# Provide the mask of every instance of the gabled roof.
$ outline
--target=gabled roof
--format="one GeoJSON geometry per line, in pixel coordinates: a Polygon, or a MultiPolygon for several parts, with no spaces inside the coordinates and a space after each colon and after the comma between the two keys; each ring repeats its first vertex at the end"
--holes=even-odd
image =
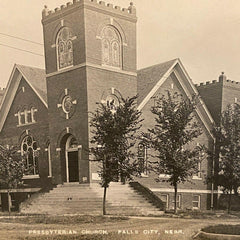
{"type": "Polygon", "coordinates": [[[6,90],[2,89],[4,90],[0,89],[0,105],[5,91],[6,90]]]}
{"type": "Polygon", "coordinates": [[[138,102],[141,103],[142,101],[147,95],[150,91],[164,75],[175,63],[177,60],[178,59],[174,59],[169,61],[155,65],[142,69],[138,70],[137,75],[137,84],[138,98],[138,102]]]}
{"type": "Polygon", "coordinates": [[[39,94],[46,104],[47,102],[47,95],[46,78],[46,74],[44,69],[20,65],[16,64],[18,65],[16,65],[19,70],[20,71],[27,82],[30,83],[31,87],[39,94]]]}
{"type": "MultiPolygon", "coordinates": [[[[196,88],[181,62],[180,59],[176,59],[156,65],[143,69],[139,70],[137,79],[138,83],[138,109],[140,112],[162,85],[168,77],[172,74],[176,78],[186,95],[186,96],[190,97],[195,94],[195,95],[199,95],[199,94],[196,88]]],[[[204,102],[199,97],[199,104],[197,104],[196,112],[198,116],[202,122],[210,136],[213,138],[212,132],[212,128],[214,121],[206,106],[204,102]]]]}
{"type": "Polygon", "coordinates": [[[6,88],[1,102],[0,103],[0,131],[1,131],[5,122],[13,101],[20,83],[22,78],[26,79],[25,80],[36,94],[45,106],[48,108],[47,101],[47,92],[46,83],[45,70],[37,68],[29,67],[15,64],[6,88]]]}

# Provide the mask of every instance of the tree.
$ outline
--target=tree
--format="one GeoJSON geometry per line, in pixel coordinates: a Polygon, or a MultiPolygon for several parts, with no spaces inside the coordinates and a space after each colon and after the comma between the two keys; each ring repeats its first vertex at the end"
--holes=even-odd
{"type": "Polygon", "coordinates": [[[233,190],[237,195],[237,190],[240,185],[240,105],[235,103],[227,106],[226,110],[222,112],[219,127],[215,127],[215,135],[217,139],[218,146],[217,147],[219,156],[218,173],[218,177],[217,182],[218,186],[222,187],[223,191],[228,194],[228,213],[230,213],[231,207],[231,198],[233,190]]]}
{"type": "Polygon", "coordinates": [[[136,135],[141,126],[140,112],[136,108],[136,96],[130,98],[120,99],[120,104],[114,106],[110,104],[106,104],[99,103],[97,109],[93,114],[90,124],[93,136],[91,142],[92,145],[91,152],[95,157],[96,161],[100,162],[100,167],[99,174],[102,180],[100,185],[104,188],[103,205],[103,214],[106,215],[105,201],[106,203],[106,192],[110,182],[118,180],[119,176],[123,184],[127,180],[131,179],[133,175],[137,174],[139,169],[137,161],[133,159],[134,155],[133,151],[131,150],[135,143],[137,135],[136,135]]]}
{"type": "Polygon", "coordinates": [[[169,179],[167,180],[174,188],[175,195],[174,196],[175,201],[174,208],[175,214],[177,211],[177,191],[179,183],[183,183],[189,179],[189,177],[198,172],[198,167],[199,163],[202,159],[205,146],[197,145],[193,148],[188,145],[201,134],[201,129],[197,122],[194,119],[194,113],[196,106],[196,101],[197,99],[194,95],[191,99],[187,98],[183,98],[183,96],[177,93],[171,94],[168,90],[166,95],[155,99],[155,106],[152,107],[151,111],[155,116],[155,125],[152,129],[148,129],[150,134],[145,134],[146,140],[151,147],[155,150],[157,161],[150,161],[151,170],[159,174],[163,173],[169,175],[169,179]]]}
{"type": "Polygon", "coordinates": [[[11,197],[10,195],[11,189],[18,188],[21,184],[22,186],[22,180],[25,169],[24,163],[20,155],[15,147],[11,147],[7,146],[5,147],[0,145],[0,184],[1,188],[3,188],[7,189],[8,199],[8,210],[10,215],[11,209],[11,197]]]}

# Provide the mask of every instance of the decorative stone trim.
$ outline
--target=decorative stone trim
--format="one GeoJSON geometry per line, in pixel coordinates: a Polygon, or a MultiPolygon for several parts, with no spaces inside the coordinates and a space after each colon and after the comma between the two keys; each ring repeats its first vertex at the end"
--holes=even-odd
{"type": "Polygon", "coordinates": [[[65,68],[61,70],[46,74],[46,77],[50,77],[67,72],[80,68],[85,67],[92,67],[104,70],[113,71],[111,72],[116,72],[132,76],[137,76],[137,73],[132,71],[126,71],[121,69],[108,66],[104,66],[85,62],[85,63],[80,64],[73,66],[65,68]]]}

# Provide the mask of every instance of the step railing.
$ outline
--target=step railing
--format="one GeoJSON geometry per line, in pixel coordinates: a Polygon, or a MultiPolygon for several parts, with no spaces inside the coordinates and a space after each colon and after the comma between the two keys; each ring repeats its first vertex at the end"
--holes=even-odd
{"type": "Polygon", "coordinates": [[[138,182],[130,182],[129,185],[136,191],[144,197],[156,207],[160,210],[163,211],[166,209],[166,204],[155,194],[148,188],[144,186],[138,182]]]}

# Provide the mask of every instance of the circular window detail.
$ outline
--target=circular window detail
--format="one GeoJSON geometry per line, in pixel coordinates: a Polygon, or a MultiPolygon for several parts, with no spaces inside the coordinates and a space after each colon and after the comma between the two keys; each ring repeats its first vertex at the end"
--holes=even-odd
{"type": "Polygon", "coordinates": [[[112,95],[108,95],[106,99],[106,103],[108,107],[109,108],[111,109],[109,110],[115,110],[116,112],[116,110],[119,105],[119,100],[116,95],[110,94],[112,95]]]}
{"type": "Polygon", "coordinates": [[[114,115],[116,112],[118,107],[120,106],[122,97],[119,91],[113,87],[103,92],[101,99],[101,103],[107,106],[111,111],[114,115]]]}
{"type": "Polygon", "coordinates": [[[70,119],[73,115],[75,111],[77,102],[77,99],[73,97],[69,89],[65,89],[61,94],[59,97],[59,100],[57,106],[59,110],[60,114],[60,116],[65,118],[66,119],[70,119]]]}
{"type": "Polygon", "coordinates": [[[64,97],[62,103],[63,111],[66,113],[70,113],[73,107],[73,104],[71,96],[68,95],[64,97]]]}

